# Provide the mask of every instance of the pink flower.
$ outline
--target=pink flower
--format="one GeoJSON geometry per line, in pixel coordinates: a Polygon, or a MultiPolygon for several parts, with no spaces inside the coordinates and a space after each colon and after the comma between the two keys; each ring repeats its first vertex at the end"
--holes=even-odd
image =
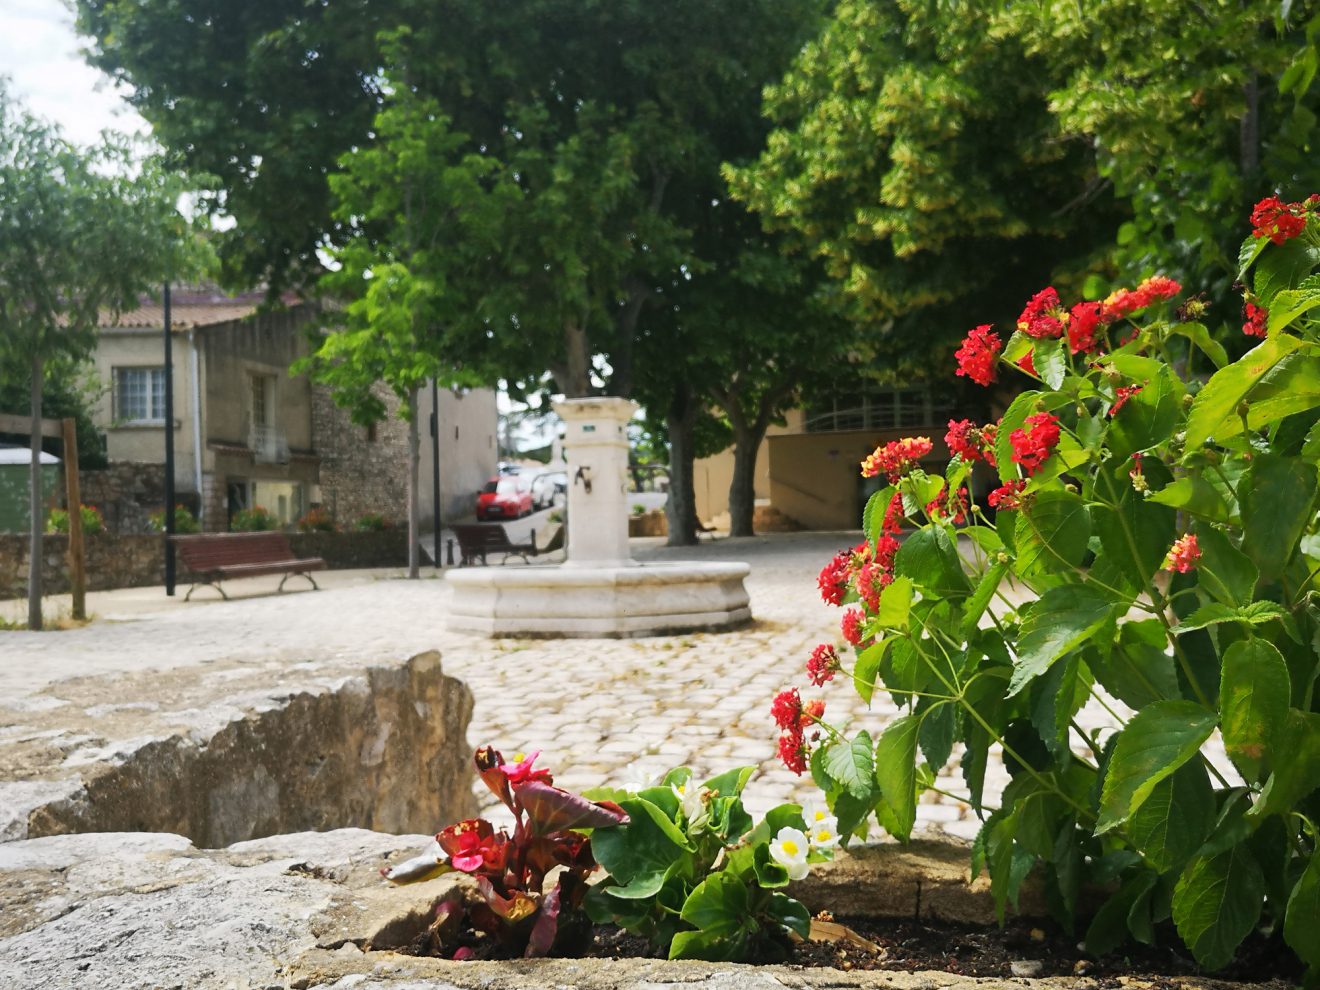
{"type": "Polygon", "coordinates": [[[1201,555],[1196,535],[1188,533],[1175,541],[1168,554],[1164,563],[1164,569],[1185,573],[1195,569],[1201,555]]]}
{"type": "Polygon", "coordinates": [[[546,769],[533,769],[533,764],[536,758],[540,755],[540,751],[534,751],[519,762],[512,764],[501,764],[498,769],[508,780],[511,785],[517,785],[530,780],[538,781],[549,784],[553,782],[550,771],[546,769]]]}

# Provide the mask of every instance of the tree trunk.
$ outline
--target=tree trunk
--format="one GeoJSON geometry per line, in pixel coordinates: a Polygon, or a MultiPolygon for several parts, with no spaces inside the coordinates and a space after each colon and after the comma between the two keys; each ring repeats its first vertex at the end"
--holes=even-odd
{"type": "Polygon", "coordinates": [[[1260,140],[1259,135],[1259,88],[1258,75],[1252,71],[1243,87],[1244,111],[1240,126],[1240,165],[1243,179],[1245,202],[1254,202],[1261,191],[1255,187],[1255,181],[1259,168],[1260,140]]]}
{"type": "MultiPolygon", "coordinates": [[[[31,368],[32,377],[30,393],[31,432],[30,443],[31,452],[30,471],[30,533],[28,595],[28,628],[35,631],[43,629],[42,600],[43,553],[42,536],[45,522],[43,508],[41,468],[42,423],[42,392],[43,362],[39,353],[34,353],[31,368]]],[[[69,512],[81,511],[79,506],[70,506],[69,512]]],[[[66,456],[76,456],[76,452],[66,452],[66,456]]]]}
{"type": "Polygon", "coordinates": [[[694,452],[694,429],[698,410],[696,402],[687,388],[682,388],[674,395],[666,421],[670,443],[670,485],[666,509],[668,528],[667,546],[690,546],[697,542],[694,480],[693,476],[694,452]]]}
{"type": "Polygon", "coordinates": [[[765,427],[757,423],[740,425],[734,420],[733,472],[729,492],[730,536],[752,536],[755,501],[755,475],[760,445],[765,435],[765,427]]]}
{"type": "MultiPolygon", "coordinates": [[[[408,401],[409,406],[407,508],[408,516],[408,557],[409,579],[420,579],[420,555],[419,538],[420,516],[419,493],[420,437],[418,419],[418,390],[415,386],[410,392],[408,401]]],[[[437,558],[439,553],[439,533],[435,535],[437,558]]]]}
{"type": "Polygon", "coordinates": [[[567,321],[564,326],[565,354],[564,379],[559,384],[567,398],[580,398],[591,394],[589,347],[585,328],[572,321],[567,321]]]}

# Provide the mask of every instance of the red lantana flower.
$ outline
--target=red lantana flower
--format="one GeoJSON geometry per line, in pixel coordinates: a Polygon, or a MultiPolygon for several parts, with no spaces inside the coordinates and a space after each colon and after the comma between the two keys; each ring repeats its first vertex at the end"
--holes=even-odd
{"type": "Polygon", "coordinates": [[[995,365],[997,357],[1002,349],[1002,343],[989,324],[977,326],[969,332],[962,345],[955,353],[958,366],[956,372],[957,376],[964,376],[983,386],[988,386],[995,381],[995,365]]]}
{"type": "Polygon", "coordinates": [[[1170,298],[1183,290],[1177,281],[1162,275],[1148,277],[1134,290],[1124,288],[1113,293],[1103,302],[1102,315],[1104,319],[1111,321],[1127,316],[1156,302],[1170,298]]]}
{"type": "Polygon", "coordinates": [[[787,769],[800,776],[806,771],[808,764],[805,744],[800,728],[793,732],[786,732],[780,736],[778,744],[778,754],[787,769]]]}
{"type": "Polygon", "coordinates": [[[1028,336],[1039,339],[1053,339],[1061,337],[1070,318],[1069,314],[1063,309],[1057,291],[1052,287],[1047,287],[1036,294],[1027,304],[1017,321],[1017,328],[1028,336]]]}
{"type": "Polygon", "coordinates": [[[882,521],[882,531],[886,534],[895,533],[901,530],[903,524],[904,514],[901,494],[896,492],[891,498],[882,521]]]}
{"type": "Polygon", "coordinates": [[[1269,237],[1272,242],[1277,245],[1301,234],[1305,228],[1307,212],[1306,203],[1294,203],[1284,204],[1276,195],[1260,200],[1253,209],[1250,220],[1253,227],[1253,238],[1269,237]]]}
{"type": "Polygon", "coordinates": [[[828,604],[837,606],[841,604],[846,593],[851,567],[852,552],[845,550],[838,553],[827,563],[818,576],[818,586],[823,600],[828,604]]]}
{"type": "MultiPolygon", "coordinates": [[[[815,647],[806,663],[806,669],[810,682],[816,686],[822,686],[833,678],[840,665],[839,658],[833,646],[829,644],[820,644],[815,647]]],[[[857,611],[851,609],[844,616],[853,614],[857,611]]]]}
{"type": "Polygon", "coordinates": [[[782,729],[792,729],[800,725],[802,710],[802,703],[797,688],[790,688],[781,692],[773,699],[770,711],[776,725],[782,729]]]}
{"type": "Polygon", "coordinates": [[[1103,315],[1103,304],[1098,302],[1081,302],[1072,307],[1068,328],[1069,347],[1072,354],[1091,353],[1099,348],[1100,342],[1097,336],[1108,325],[1103,315]]]}
{"type": "Polygon", "coordinates": [[[1164,563],[1164,568],[1181,573],[1187,573],[1195,568],[1201,556],[1201,551],[1199,547],[1196,535],[1188,533],[1175,541],[1168,554],[1164,563]]]}
{"type": "Polygon", "coordinates": [[[951,494],[946,492],[934,499],[925,506],[925,513],[933,520],[941,520],[950,522],[955,525],[963,525],[966,521],[968,510],[967,493],[966,489],[960,487],[957,491],[951,494]]]}
{"type": "Polygon", "coordinates": [[[1058,418],[1051,414],[1042,412],[1029,417],[1025,421],[1026,429],[1014,430],[1010,436],[1010,441],[1013,449],[1012,458],[1013,462],[1021,465],[1028,475],[1034,474],[1051,454],[1059,441],[1060,433],[1058,418]]]}
{"type": "Polygon", "coordinates": [[[1139,384],[1128,386],[1121,386],[1115,389],[1115,399],[1109,410],[1109,414],[1111,417],[1115,416],[1131,397],[1141,392],[1144,386],[1143,384],[1139,384]]]}
{"type": "MultiPolygon", "coordinates": [[[[889,533],[884,533],[877,542],[874,565],[878,567],[885,572],[892,572],[895,555],[901,545],[897,539],[889,533]]],[[[889,585],[893,573],[888,573],[884,576],[883,585],[889,585]]]]}
{"type": "Polygon", "coordinates": [[[850,645],[857,646],[861,644],[863,636],[862,628],[865,616],[861,609],[851,608],[844,613],[841,622],[841,634],[850,645]]]}
{"type": "Polygon", "coordinates": [[[988,503],[992,508],[1013,510],[1021,508],[1023,502],[1022,494],[1027,482],[1023,479],[1013,479],[988,494],[987,499],[988,503]]]}
{"type": "Polygon", "coordinates": [[[950,450],[969,463],[978,460],[982,460],[995,467],[995,457],[994,448],[996,427],[993,423],[979,428],[969,419],[957,420],[949,420],[949,429],[945,436],[945,441],[950,450]]]}
{"type": "Polygon", "coordinates": [[[926,437],[910,437],[890,442],[882,447],[877,447],[861,464],[862,477],[871,478],[883,472],[891,483],[896,483],[914,467],[926,455],[934,448],[930,439],[926,437]]]}
{"type": "Polygon", "coordinates": [[[813,699],[806,702],[803,707],[803,713],[801,719],[801,726],[804,728],[810,726],[813,722],[818,721],[823,718],[825,711],[825,702],[820,699],[813,699]]]}
{"type": "Polygon", "coordinates": [[[1262,338],[1267,337],[1268,309],[1251,302],[1246,302],[1245,307],[1246,321],[1242,328],[1244,335],[1262,338]]]}

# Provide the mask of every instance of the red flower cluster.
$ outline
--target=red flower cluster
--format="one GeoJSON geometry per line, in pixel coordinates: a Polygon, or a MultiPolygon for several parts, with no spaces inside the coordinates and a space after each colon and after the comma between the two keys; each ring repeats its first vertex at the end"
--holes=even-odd
{"type": "MultiPolygon", "coordinates": [[[[809,680],[816,686],[822,686],[833,678],[835,674],[840,668],[840,661],[834,647],[829,644],[819,644],[812,652],[806,664],[806,668],[809,680]]],[[[847,614],[854,614],[857,610],[849,610],[847,614]]]]}
{"type": "Polygon", "coordinates": [[[1267,197],[1258,202],[1253,209],[1250,220],[1255,238],[1268,237],[1276,245],[1298,236],[1304,231],[1309,211],[1315,204],[1317,198],[1314,194],[1305,201],[1285,204],[1276,196],[1267,197]]]}
{"type": "Polygon", "coordinates": [[[1101,341],[1097,337],[1107,326],[1109,321],[1105,318],[1103,304],[1098,302],[1081,302],[1072,307],[1068,324],[1068,337],[1071,354],[1091,353],[1099,349],[1101,341]]]}
{"type": "Polygon", "coordinates": [[[1142,391],[1144,385],[1142,384],[1127,386],[1121,386],[1115,389],[1115,399],[1109,410],[1109,414],[1111,417],[1115,416],[1131,397],[1142,391]]]}
{"type": "Polygon", "coordinates": [[[1248,301],[1245,305],[1245,313],[1246,321],[1242,328],[1244,335],[1262,338],[1267,337],[1268,309],[1248,301]]]}
{"type": "Polygon", "coordinates": [[[980,427],[975,426],[970,419],[957,420],[949,420],[949,429],[944,439],[951,452],[956,454],[969,463],[978,460],[983,460],[992,467],[996,466],[995,443],[998,424],[990,424],[980,427]]]}
{"type": "Polygon", "coordinates": [[[896,483],[914,467],[921,459],[934,448],[930,439],[926,437],[910,437],[890,442],[882,447],[877,447],[861,464],[862,477],[869,478],[882,473],[886,475],[890,483],[896,483]]]}
{"type": "Polygon", "coordinates": [[[850,645],[857,646],[862,645],[863,632],[862,628],[865,616],[861,609],[850,608],[843,615],[841,621],[841,633],[843,637],[850,645]]]}
{"type": "Polygon", "coordinates": [[[778,754],[788,769],[800,776],[807,768],[807,747],[803,729],[824,716],[824,701],[812,700],[804,706],[796,688],[784,690],[772,700],[771,713],[782,732],[778,744],[778,754]]]}
{"type": "Polygon", "coordinates": [[[1034,474],[1051,454],[1059,441],[1060,433],[1058,418],[1049,413],[1042,412],[1028,417],[1024,422],[1029,429],[1018,429],[1013,431],[1009,438],[1013,448],[1012,457],[1013,462],[1021,465],[1028,475],[1034,474]]]}
{"type": "Polygon", "coordinates": [[[1018,318],[1017,329],[1031,337],[1039,339],[1053,339],[1061,337],[1070,318],[1069,314],[1062,307],[1057,291],[1052,287],[1047,287],[1032,297],[1018,318]]]}
{"type": "Polygon", "coordinates": [[[962,345],[955,353],[958,366],[956,372],[957,376],[964,376],[983,386],[989,386],[995,379],[995,363],[998,355],[1002,349],[1002,343],[989,324],[977,326],[969,332],[962,345]]]}
{"type": "MultiPolygon", "coordinates": [[[[818,577],[818,586],[823,600],[828,604],[837,606],[841,604],[847,590],[853,556],[856,551],[843,550],[838,553],[824,566],[818,577]]],[[[862,544],[857,550],[867,545],[862,544]]]]}
{"type": "Polygon", "coordinates": [[[967,520],[969,509],[966,487],[960,487],[954,492],[946,491],[934,499],[925,506],[926,515],[934,521],[942,521],[951,523],[955,525],[963,525],[967,520]]]}
{"type": "Polygon", "coordinates": [[[901,494],[895,493],[888,504],[882,523],[882,531],[886,534],[897,532],[902,528],[904,517],[902,498],[901,494]]]}
{"type": "Polygon", "coordinates": [[[987,500],[989,505],[997,510],[1002,509],[1011,510],[1020,509],[1023,503],[1022,493],[1026,486],[1026,481],[1022,479],[1015,479],[988,493],[987,500]]]}
{"type": "Polygon", "coordinates": [[[1127,316],[1156,302],[1170,298],[1182,291],[1181,285],[1176,281],[1167,277],[1157,275],[1144,280],[1135,290],[1121,289],[1111,294],[1103,303],[1102,316],[1110,322],[1127,316]]]}
{"type": "Polygon", "coordinates": [[[1196,534],[1186,534],[1173,543],[1164,563],[1164,568],[1182,573],[1187,573],[1195,568],[1201,556],[1196,534]]]}

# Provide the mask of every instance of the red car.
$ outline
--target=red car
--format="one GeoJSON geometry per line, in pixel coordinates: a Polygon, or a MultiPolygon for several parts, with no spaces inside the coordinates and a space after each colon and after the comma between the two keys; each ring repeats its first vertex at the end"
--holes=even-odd
{"type": "Polygon", "coordinates": [[[533,498],[529,487],[517,476],[503,476],[490,479],[483,487],[477,498],[476,516],[478,520],[495,520],[509,518],[517,518],[530,514],[533,510],[533,498]]]}

